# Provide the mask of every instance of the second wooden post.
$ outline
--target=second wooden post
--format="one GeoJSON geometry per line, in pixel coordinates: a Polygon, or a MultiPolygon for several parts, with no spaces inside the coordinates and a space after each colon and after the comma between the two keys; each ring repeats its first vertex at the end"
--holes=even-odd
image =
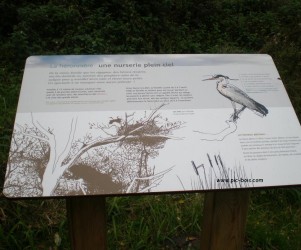
{"type": "Polygon", "coordinates": [[[243,249],[247,216],[247,210],[248,210],[250,191],[234,190],[230,191],[219,191],[209,192],[205,194],[205,199],[203,217],[203,222],[201,236],[201,250],[239,250],[243,249]]]}

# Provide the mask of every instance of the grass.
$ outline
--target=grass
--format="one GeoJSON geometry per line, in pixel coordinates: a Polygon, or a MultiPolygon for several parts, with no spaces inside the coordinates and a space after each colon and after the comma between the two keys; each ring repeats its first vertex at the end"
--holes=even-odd
{"type": "Polygon", "coordinates": [[[247,230],[247,237],[253,249],[301,249],[301,206],[300,196],[301,192],[300,188],[293,188],[289,189],[273,189],[265,191],[259,191],[253,194],[249,212],[247,230]],[[296,195],[299,197],[294,197],[296,195]]]}
{"type": "MultiPolygon", "coordinates": [[[[198,249],[201,226],[204,194],[191,193],[189,194],[159,195],[151,195],[107,198],[107,214],[108,249],[198,249]]],[[[0,249],[70,249],[70,241],[64,200],[42,200],[8,201],[0,199],[0,218],[1,222],[0,231],[0,249]]],[[[267,249],[301,249],[301,190],[296,188],[288,189],[272,189],[251,191],[251,202],[248,215],[246,234],[246,249],[250,250],[267,249]]]]}
{"type": "Polygon", "coordinates": [[[207,164],[203,164],[200,166],[196,166],[194,162],[192,162],[194,168],[199,178],[193,185],[193,190],[206,190],[219,189],[228,188],[226,189],[235,188],[243,188],[250,187],[250,184],[247,182],[243,183],[229,182],[223,180],[242,179],[247,179],[244,167],[242,166],[235,166],[231,169],[226,166],[222,159],[221,155],[217,155],[211,156],[207,153],[208,162],[207,164]],[[220,182],[216,182],[217,179],[222,180],[220,182]],[[204,176],[202,178],[199,176],[204,176]]]}
{"type": "MultiPolygon", "coordinates": [[[[198,236],[202,205],[202,196],[197,193],[192,195],[158,195],[124,198],[113,198],[109,200],[108,222],[110,226],[109,235],[109,242],[112,248],[117,241],[119,249],[157,249],[164,246],[175,247],[181,240],[181,236],[190,237],[198,236]],[[121,225],[117,222],[123,221],[126,217],[127,223],[121,225]],[[134,241],[129,242],[129,239],[137,239],[134,241]]],[[[184,241],[182,244],[189,243],[184,241]]]]}
{"type": "MultiPolygon", "coordinates": [[[[188,237],[192,241],[199,236],[203,196],[199,194],[184,194],[182,195],[158,195],[123,197],[115,197],[107,198],[107,217],[108,239],[109,249],[160,249],[169,248],[173,249],[180,244],[184,246],[189,244],[188,237]]],[[[1,249],[45,249],[50,247],[53,249],[70,249],[70,241],[68,235],[68,227],[64,200],[42,200],[12,201],[8,202],[3,199],[0,202],[1,221],[0,234],[1,249]]]]}
{"type": "Polygon", "coordinates": [[[7,201],[1,198],[0,203],[0,217],[1,221],[0,234],[0,243],[1,241],[0,249],[45,249],[51,246],[55,247],[54,237],[57,233],[61,237],[63,242],[66,242],[67,231],[64,201],[55,200],[57,201],[47,200],[43,201],[39,200],[25,201],[7,201]]]}

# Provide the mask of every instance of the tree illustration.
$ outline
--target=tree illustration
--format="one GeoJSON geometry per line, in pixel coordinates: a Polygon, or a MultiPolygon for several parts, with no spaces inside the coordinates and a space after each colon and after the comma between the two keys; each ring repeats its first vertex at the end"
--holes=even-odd
{"type": "Polygon", "coordinates": [[[39,194],[43,196],[62,195],[66,194],[69,189],[78,190],[83,194],[91,193],[92,182],[86,179],[83,173],[91,172],[91,176],[97,176],[98,189],[102,188],[100,183],[111,185],[115,191],[124,192],[144,192],[159,184],[164,175],[172,169],[169,168],[155,175],[155,166],[151,167],[147,164],[149,159],[157,157],[160,149],[164,147],[166,141],[170,139],[178,139],[171,136],[173,130],[181,128],[182,122],[170,122],[167,118],[163,118],[159,112],[163,105],[149,112],[145,112],[144,116],[137,119],[134,113],[130,114],[125,113],[123,117],[112,118],[107,124],[89,122],[89,129],[98,132],[99,136],[94,137],[88,133],[83,138],[76,138],[76,133],[78,118],[74,117],[70,120],[69,124],[65,124],[68,132],[67,140],[51,128],[45,126],[35,115],[31,113],[31,124],[16,124],[9,157],[5,188],[5,192],[18,193],[20,179],[24,180],[25,187],[34,189],[34,191],[22,191],[26,195],[39,194]]]}

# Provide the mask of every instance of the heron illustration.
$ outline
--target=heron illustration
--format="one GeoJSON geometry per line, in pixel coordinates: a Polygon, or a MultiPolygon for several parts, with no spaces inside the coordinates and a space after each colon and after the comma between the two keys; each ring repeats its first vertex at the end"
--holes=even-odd
{"type": "Polygon", "coordinates": [[[222,74],[218,74],[211,77],[212,78],[205,79],[202,81],[213,80],[217,80],[216,82],[217,86],[216,87],[218,92],[222,95],[230,100],[232,104],[234,111],[233,116],[232,114],[231,118],[234,123],[239,118],[239,114],[246,108],[250,109],[251,110],[258,115],[262,117],[267,115],[268,113],[268,109],[263,105],[257,102],[250,97],[243,91],[237,87],[229,83],[229,80],[239,80],[237,79],[231,79],[227,76],[221,75],[222,74]],[[240,104],[241,108],[237,109],[236,104],[240,104]]]}

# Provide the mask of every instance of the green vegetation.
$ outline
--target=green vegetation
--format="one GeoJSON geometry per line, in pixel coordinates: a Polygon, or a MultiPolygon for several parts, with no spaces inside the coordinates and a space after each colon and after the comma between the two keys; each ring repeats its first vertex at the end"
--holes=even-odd
{"type": "MultiPolygon", "coordinates": [[[[160,1],[130,0],[119,1],[73,0],[58,0],[16,1],[0,0],[0,124],[0,182],[2,186],[12,130],[25,61],[29,55],[52,54],[94,54],[135,53],[268,53],[273,57],[299,118],[301,117],[301,0],[206,0],[202,1],[164,0],[160,1]]],[[[108,198],[107,214],[108,218],[108,240],[110,249],[173,249],[182,244],[184,249],[188,249],[186,238],[193,240],[195,236],[199,236],[203,195],[199,194],[186,194],[184,195],[172,195],[108,198]]],[[[9,201],[0,196],[0,249],[70,249],[64,200],[39,200],[9,201]]],[[[284,188],[252,191],[251,204],[248,217],[246,241],[246,249],[301,249],[301,188],[284,188]]]]}

